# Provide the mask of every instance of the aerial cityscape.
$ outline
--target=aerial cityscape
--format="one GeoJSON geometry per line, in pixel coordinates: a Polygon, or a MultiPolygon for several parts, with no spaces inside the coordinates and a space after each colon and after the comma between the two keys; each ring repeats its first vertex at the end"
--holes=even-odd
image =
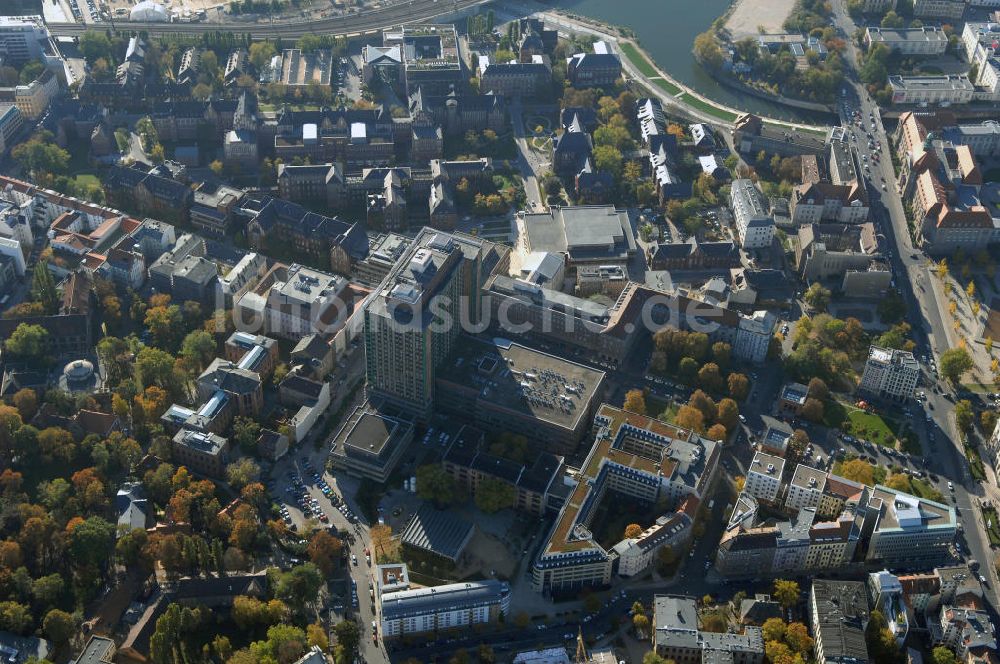
{"type": "Polygon", "coordinates": [[[0,658],[18,664],[1000,664],[1000,280],[1000,0],[156,0],[0,0],[0,658]]]}

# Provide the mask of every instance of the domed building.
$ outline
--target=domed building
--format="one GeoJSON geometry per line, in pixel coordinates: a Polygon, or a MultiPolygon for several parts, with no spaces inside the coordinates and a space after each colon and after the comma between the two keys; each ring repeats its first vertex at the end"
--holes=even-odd
{"type": "Polygon", "coordinates": [[[161,4],[152,0],[144,0],[130,10],[130,21],[147,22],[165,22],[169,21],[169,16],[166,8],[161,4]]]}
{"type": "Polygon", "coordinates": [[[87,359],[76,359],[65,365],[59,380],[60,388],[69,392],[91,392],[97,389],[100,383],[100,378],[93,362],[87,359]]]}

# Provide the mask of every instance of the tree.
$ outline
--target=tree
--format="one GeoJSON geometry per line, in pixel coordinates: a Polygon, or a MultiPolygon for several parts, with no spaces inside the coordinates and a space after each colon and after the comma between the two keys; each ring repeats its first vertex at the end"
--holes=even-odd
{"type": "Polygon", "coordinates": [[[648,632],[650,625],[650,621],[648,617],[642,614],[637,614],[633,616],[633,627],[638,635],[643,636],[648,632]]]}
{"type": "Polygon", "coordinates": [[[80,520],[72,527],[66,526],[69,533],[69,552],[75,565],[99,567],[109,560],[114,547],[115,526],[99,516],[92,516],[84,520],[80,520]]]}
{"type": "Polygon", "coordinates": [[[5,343],[5,348],[8,353],[30,363],[38,363],[45,354],[49,337],[48,331],[40,325],[20,323],[5,343]]]}
{"type": "Polygon", "coordinates": [[[946,350],[940,357],[940,371],[942,375],[952,383],[957,383],[963,375],[973,368],[973,362],[968,352],[965,348],[957,347],[946,350]]]}
{"type": "Polygon", "coordinates": [[[807,396],[823,401],[829,398],[829,389],[826,383],[821,378],[815,377],[808,382],[807,396]]]}
{"type": "Polygon", "coordinates": [[[643,531],[642,526],[636,523],[631,523],[626,526],[623,537],[626,539],[630,539],[637,538],[643,531]]]}
{"type": "Polygon", "coordinates": [[[954,412],[957,426],[962,432],[967,433],[971,431],[975,418],[972,407],[972,403],[968,400],[961,400],[955,403],[954,412]]]}
{"type": "Polygon", "coordinates": [[[625,400],[623,405],[623,409],[640,415],[646,415],[647,411],[644,392],[640,389],[634,389],[628,391],[625,396],[625,400]]]}
{"type": "Polygon", "coordinates": [[[312,623],[306,626],[306,631],[307,645],[310,647],[317,647],[325,653],[329,648],[329,642],[325,629],[322,624],[316,623],[312,623]]]}
{"type": "Polygon", "coordinates": [[[254,461],[248,458],[241,459],[228,465],[226,471],[227,481],[234,489],[239,490],[248,484],[257,480],[260,474],[260,468],[254,461]]]}
{"type": "Polygon", "coordinates": [[[731,397],[738,401],[744,400],[749,394],[749,380],[743,373],[731,373],[727,378],[728,390],[731,397]]]}
{"type": "Polygon", "coordinates": [[[777,641],[783,643],[787,627],[785,622],[781,618],[773,617],[767,619],[763,624],[761,628],[763,637],[765,642],[777,641]]]}
{"type": "Polygon", "coordinates": [[[439,464],[428,464],[417,468],[415,475],[417,483],[417,494],[421,499],[430,501],[440,508],[450,505],[456,500],[456,488],[454,480],[439,464]]]}
{"type": "Polygon", "coordinates": [[[323,582],[323,577],[319,569],[312,562],[292,567],[289,571],[277,574],[275,592],[276,597],[300,612],[309,604],[315,601],[316,597],[323,582]]]}
{"type": "Polygon", "coordinates": [[[352,620],[345,620],[334,626],[333,631],[337,641],[335,656],[336,664],[344,664],[353,661],[360,639],[360,632],[357,623],[352,620]]]}
{"type": "Polygon", "coordinates": [[[37,395],[34,390],[27,388],[22,388],[16,392],[12,398],[12,403],[17,409],[23,421],[29,421],[36,414],[38,403],[37,395]]]}
{"type": "Polygon", "coordinates": [[[31,295],[34,301],[39,302],[47,313],[52,314],[56,313],[60,302],[60,298],[54,278],[47,261],[41,261],[36,267],[32,278],[31,295]]]}
{"type": "Polygon", "coordinates": [[[945,646],[936,646],[932,652],[932,659],[935,664],[956,664],[957,658],[953,651],[945,646]]]}
{"type": "Polygon", "coordinates": [[[721,68],[723,63],[723,55],[713,32],[709,30],[698,35],[694,41],[694,53],[697,59],[705,66],[710,69],[717,70],[721,68]]]}
{"type": "Polygon", "coordinates": [[[79,41],[79,50],[89,64],[93,64],[98,58],[110,59],[112,56],[112,48],[110,40],[104,31],[89,30],[80,36],[79,41]]]}
{"type": "Polygon", "coordinates": [[[774,583],[772,595],[785,609],[789,609],[798,603],[800,592],[799,584],[795,581],[790,580],[776,579],[774,583]]]}
{"type": "Polygon", "coordinates": [[[785,634],[784,640],[792,650],[806,659],[813,647],[813,640],[809,635],[806,627],[803,623],[797,622],[788,624],[785,634]]]}
{"type": "Polygon", "coordinates": [[[814,282],[806,291],[803,297],[804,301],[813,309],[817,311],[826,311],[830,301],[831,295],[830,290],[821,285],[819,282],[814,282]]]}
{"type": "Polygon", "coordinates": [[[677,414],[673,422],[678,426],[698,432],[703,432],[705,428],[705,418],[702,412],[698,409],[689,405],[682,405],[678,410],[677,414]]]}
{"type": "Polygon", "coordinates": [[[213,174],[217,176],[221,176],[224,169],[223,163],[219,160],[215,160],[210,163],[209,167],[213,174]]]}
{"type": "Polygon", "coordinates": [[[807,420],[816,423],[818,423],[822,421],[824,414],[824,407],[823,402],[816,398],[808,397],[804,403],[801,412],[801,416],[807,420]]]}
{"type": "Polygon", "coordinates": [[[719,366],[712,362],[708,362],[699,369],[697,376],[700,385],[709,391],[714,393],[718,393],[722,391],[724,383],[719,366]]]}
{"type": "Polygon", "coordinates": [[[723,424],[716,423],[708,428],[705,435],[708,439],[718,442],[724,442],[728,435],[727,429],[723,424]]]}
{"type": "Polygon", "coordinates": [[[737,427],[739,420],[739,408],[737,404],[733,399],[727,398],[723,398],[718,402],[716,419],[718,423],[722,424],[728,431],[733,431],[737,427]]]}
{"type": "Polygon", "coordinates": [[[176,349],[175,343],[179,339],[183,329],[183,320],[179,306],[174,305],[166,306],[152,306],[146,310],[144,321],[158,347],[176,349]]]}
{"type": "Polygon", "coordinates": [[[874,478],[874,467],[867,462],[860,459],[852,459],[843,464],[840,471],[840,475],[847,479],[871,486],[875,485],[874,478]]]}
{"type": "Polygon", "coordinates": [[[253,453],[256,449],[257,441],[260,435],[261,428],[259,424],[251,418],[242,416],[236,416],[233,422],[233,436],[244,453],[253,453]]]}
{"type": "Polygon", "coordinates": [[[610,173],[616,180],[620,177],[623,169],[623,159],[621,151],[617,148],[611,145],[599,145],[594,148],[593,153],[594,165],[596,170],[610,173]]]}
{"type": "Polygon", "coordinates": [[[503,509],[514,507],[515,493],[511,485],[501,480],[493,478],[485,478],[478,485],[475,496],[475,504],[482,511],[488,513],[494,513],[503,509]]]}
{"type": "Polygon", "coordinates": [[[327,576],[331,575],[336,568],[341,554],[342,542],[325,530],[318,530],[312,536],[307,547],[307,554],[310,560],[322,572],[327,576]]]}
{"type": "Polygon", "coordinates": [[[57,609],[52,609],[45,616],[42,622],[42,630],[49,639],[58,644],[64,644],[68,642],[76,632],[76,622],[72,615],[64,611],[57,609]]]}
{"type": "Polygon", "coordinates": [[[199,372],[207,366],[215,356],[216,350],[216,342],[212,335],[203,330],[194,330],[185,337],[181,345],[180,355],[188,364],[193,372],[199,372]]]}

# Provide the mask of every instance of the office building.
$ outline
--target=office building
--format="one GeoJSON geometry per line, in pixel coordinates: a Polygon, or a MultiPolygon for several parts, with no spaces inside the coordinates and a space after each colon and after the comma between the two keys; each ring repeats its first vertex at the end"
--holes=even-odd
{"type": "Polygon", "coordinates": [[[738,179],[733,181],[731,187],[730,202],[736,224],[738,238],[743,249],[760,249],[770,247],[773,240],[775,227],[773,218],[769,214],[767,201],[754,182],[748,179],[738,179]]]}
{"type": "Polygon", "coordinates": [[[229,461],[229,440],[211,432],[196,431],[184,428],[179,431],[172,439],[172,460],[179,466],[184,466],[196,473],[202,474],[215,478],[225,478],[225,469],[229,461]]]}
{"type": "Polygon", "coordinates": [[[498,264],[508,258],[502,247],[469,236],[440,232],[425,227],[402,255],[374,295],[364,312],[364,332],[367,368],[367,388],[370,399],[383,401],[422,420],[429,417],[434,398],[435,381],[438,370],[451,353],[462,330],[463,322],[474,324],[481,318],[481,288],[498,264]]]}
{"type": "Polygon", "coordinates": [[[881,397],[889,397],[897,399],[905,399],[912,396],[919,380],[921,371],[919,363],[911,352],[871,346],[859,389],[881,397]]]}
{"type": "Polygon", "coordinates": [[[957,514],[955,508],[879,485],[873,489],[867,509],[876,521],[870,539],[866,559],[870,563],[882,564],[888,567],[904,566],[931,565],[950,559],[949,549],[957,534],[957,514]]]}
{"type": "Polygon", "coordinates": [[[963,16],[966,6],[966,0],[914,0],[913,7],[913,14],[916,18],[923,19],[959,20],[963,16]]]}
{"type": "Polygon", "coordinates": [[[494,338],[483,339],[463,336],[456,342],[453,352],[437,371],[434,388],[439,410],[472,419],[487,430],[501,430],[543,441],[545,451],[557,454],[572,454],[590,428],[592,415],[602,395],[605,376],[604,372],[508,341],[494,338]]]}
{"type": "MultiPolygon", "coordinates": [[[[683,512],[693,516],[702,497],[714,478],[720,451],[717,443],[703,439],[691,431],[673,426],[655,419],[628,412],[605,404],[594,418],[595,441],[576,479],[576,484],[545,539],[532,568],[532,586],[537,592],[554,593],[577,592],[584,587],[600,587],[609,584],[615,559],[622,554],[622,549],[641,544],[626,544],[609,552],[595,540],[590,529],[599,504],[613,494],[641,504],[653,506],[662,501],[670,506],[668,514],[683,512]]],[[[685,532],[678,540],[686,542],[690,532],[690,521],[665,523],[661,526],[671,528],[680,524],[685,532]]],[[[649,561],[659,548],[654,547],[647,551],[649,561]]]]}
{"type": "Polygon", "coordinates": [[[0,16],[0,58],[14,65],[19,65],[32,60],[42,60],[49,40],[49,33],[43,22],[42,16],[0,16]]]}
{"type": "Polygon", "coordinates": [[[913,105],[918,104],[933,104],[945,106],[952,104],[964,104],[972,101],[975,93],[975,87],[966,74],[952,75],[907,76],[897,75],[891,75],[888,80],[892,90],[892,103],[913,105]]]}
{"type": "Polygon", "coordinates": [[[334,467],[350,472],[354,476],[363,477],[378,483],[385,483],[395,469],[413,438],[413,423],[406,420],[381,413],[367,403],[355,408],[332,439],[331,460],[334,467]]]}
{"type": "Polygon", "coordinates": [[[510,612],[510,587],[506,582],[491,579],[483,581],[462,583],[378,593],[377,611],[382,638],[392,639],[430,632],[440,632],[468,630],[477,625],[495,624],[510,612]]]}
{"type": "Polygon", "coordinates": [[[865,35],[865,43],[868,49],[880,44],[907,56],[918,55],[939,55],[944,53],[947,48],[949,41],[948,37],[940,27],[934,26],[924,26],[917,28],[908,28],[894,29],[873,27],[867,27],[865,35]]]}

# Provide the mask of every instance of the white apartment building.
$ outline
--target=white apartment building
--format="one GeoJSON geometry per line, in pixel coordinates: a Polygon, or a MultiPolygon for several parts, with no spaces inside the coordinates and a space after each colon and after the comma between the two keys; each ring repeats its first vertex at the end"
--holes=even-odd
{"type": "Polygon", "coordinates": [[[744,490],[760,500],[771,503],[776,503],[779,494],[785,462],[784,458],[757,451],[747,472],[744,490]]]}
{"type": "Polygon", "coordinates": [[[975,93],[974,86],[965,73],[960,75],[914,76],[889,76],[889,82],[893,92],[892,103],[897,104],[937,104],[944,105],[968,103],[973,100],[975,93]]]}
{"type": "Polygon", "coordinates": [[[949,41],[948,37],[939,26],[924,26],[919,28],[912,28],[894,29],[875,27],[866,28],[865,43],[870,48],[879,44],[885,45],[891,50],[900,52],[905,55],[939,55],[946,51],[949,41]]]}
{"type": "Polygon", "coordinates": [[[378,610],[382,638],[394,638],[421,633],[454,630],[466,630],[472,626],[498,622],[501,614],[510,615],[510,589],[508,583],[493,579],[478,582],[458,583],[386,593],[379,592],[378,610]]]}
{"type": "Polygon", "coordinates": [[[860,385],[861,390],[884,397],[900,399],[912,396],[920,376],[920,366],[913,354],[905,351],[871,346],[860,385]]]}
{"type": "Polygon", "coordinates": [[[745,361],[757,364],[763,363],[766,359],[776,323],[776,317],[768,311],[759,310],[754,312],[752,316],[740,316],[733,345],[733,352],[735,356],[745,361]]]}
{"type": "Polygon", "coordinates": [[[24,255],[20,244],[16,239],[0,237],[0,255],[10,256],[14,261],[16,274],[20,277],[25,274],[26,265],[24,255]]]}
{"type": "Polygon", "coordinates": [[[828,475],[826,472],[800,463],[796,467],[794,474],[789,483],[785,504],[787,509],[796,513],[806,508],[815,509],[820,505],[828,475]]]}
{"type": "Polygon", "coordinates": [[[768,205],[762,193],[750,179],[736,179],[731,186],[730,201],[736,223],[740,244],[745,249],[769,248],[773,240],[775,230],[774,221],[768,211],[768,205]]]}

